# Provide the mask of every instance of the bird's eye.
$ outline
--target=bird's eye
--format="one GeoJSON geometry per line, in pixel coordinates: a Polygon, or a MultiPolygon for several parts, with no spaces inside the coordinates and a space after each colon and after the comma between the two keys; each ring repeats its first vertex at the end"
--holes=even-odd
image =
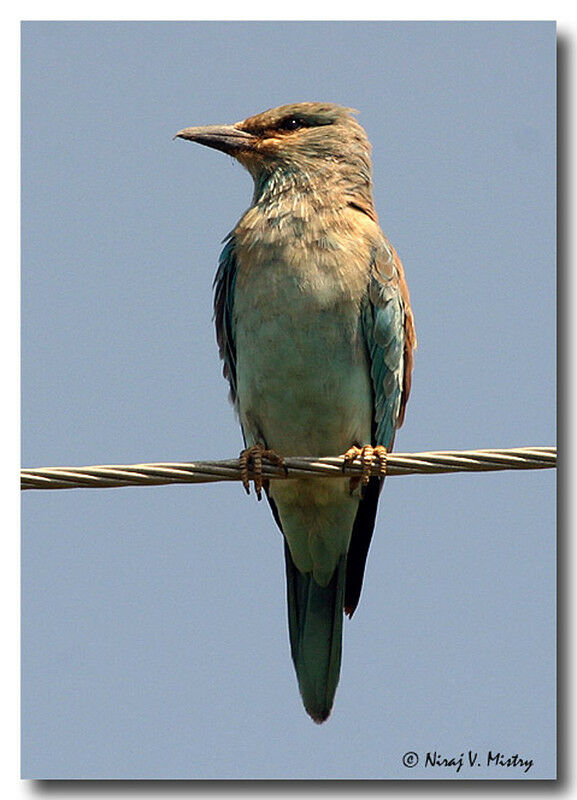
{"type": "Polygon", "coordinates": [[[305,127],[304,121],[296,117],[287,117],[279,123],[278,127],[282,130],[289,131],[293,131],[305,127]]]}

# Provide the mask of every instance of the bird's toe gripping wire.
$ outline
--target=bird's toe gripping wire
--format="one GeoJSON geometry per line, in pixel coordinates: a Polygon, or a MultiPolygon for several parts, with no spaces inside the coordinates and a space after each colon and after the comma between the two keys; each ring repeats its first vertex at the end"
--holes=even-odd
{"type": "Polygon", "coordinates": [[[383,479],[386,475],[387,467],[387,449],[383,446],[379,445],[374,447],[369,444],[361,448],[354,446],[350,447],[344,455],[343,470],[349,465],[359,456],[362,468],[361,479],[361,483],[363,486],[367,485],[371,476],[373,468],[378,465],[378,477],[383,479]]]}
{"type": "Polygon", "coordinates": [[[246,493],[250,494],[250,474],[251,472],[257,498],[260,502],[262,496],[263,480],[262,469],[263,459],[274,465],[283,467],[287,473],[283,457],[273,450],[267,449],[261,444],[256,444],[240,452],[239,463],[241,474],[241,479],[246,493]]]}

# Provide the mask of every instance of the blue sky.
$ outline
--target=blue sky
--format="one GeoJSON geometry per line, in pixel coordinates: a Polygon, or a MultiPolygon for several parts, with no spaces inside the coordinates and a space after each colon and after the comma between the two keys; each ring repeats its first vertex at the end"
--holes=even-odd
{"type": "MultiPolygon", "coordinates": [[[[28,466],[230,458],[242,447],[213,338],[211,285],[222,240],[251,201],[251,178],[230,158],[171,137],[184,126],[234,121],[285,101],[328,100],[356,108],[373,144],[375,199],[382,226],[404,261],[420,338],[412,394],[398,451],[554,444],[555,428],[555,28],[551,23],[26,23],[23,28],[22,460],[28,466]]],[[[401,765],[403,752],[489,750],[524,753],[536,761],[527,777],[551,777],[554,770],[554,602],[555,542],[554,473],[538,472],[389,479],[384,491],[359,611],[345,626],[343,669],[332,718],[319,729],[303,712],[288,652],[282,543],[269,513],[235,485],[28,493],[23,496],[23,775],[50,778],[403,778],[454,777],[401,765]]],[[[478,777],[518,777],[482,768],[478,777]]]]}

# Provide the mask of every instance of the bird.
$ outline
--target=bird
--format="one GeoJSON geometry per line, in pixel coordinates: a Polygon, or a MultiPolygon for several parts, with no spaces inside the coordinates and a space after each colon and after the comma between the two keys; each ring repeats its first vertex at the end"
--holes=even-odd
{"type": "Polygon", "coordinates": [[[245,446],[240,458],[246,490],[250,470],[259,500],[263,487],[284,542],[290,649],[304,708],[315,723],[323,723],[331,713],[340,676],[344,614],[351,618],[359,602],[367,557],[386,469],[386,454],[392,449],[397,429],[402,425],[411,386],[416,335],[408,288],[399,256],[380,228],[373,198],[371,144],[353,109],[329,102],[300,102],[269,109],[232,124],[188,127],[173,137],[196,142],[232,156],[251,174],[255,186],[251,205],[225,240],[214,282],[214,320],[223,370],[240,423],[245,446]],[[345,464],[361,456],[362,477],[263,480],[262,459],[282,466],[289,456],[324,456],[345,454],[345,464]]]}

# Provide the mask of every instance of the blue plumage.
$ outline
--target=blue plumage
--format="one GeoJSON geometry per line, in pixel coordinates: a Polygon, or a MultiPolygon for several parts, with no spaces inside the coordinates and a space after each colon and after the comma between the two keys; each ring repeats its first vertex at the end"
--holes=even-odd
{"type": "MultiPolygon", "coordinates": [[[[279,456],[302,455],[322,456],[392,446],[397,428],[402,424],[410,387],[415,339],[412,314],[401,262],[379,228],[372,198],[370,148],[366,135],[349,110],[329,103],[301,103],[274,109],[234,125],[188,128],[177,135],[231,153],[254,176],[254,201],[225,242],[215,280],[215,319],[220,353],[247,447],[252,451],[274,450],[279,456]]],[[[275,520],[285,539],[288,615],[291,651],[305,708],[315,722],[323,722],[331,711],[340,673],[343,609],[351,617],[358,603],[383,478],[366,476],[366,480],[344,478],[264,482],[275,520]]]]}

